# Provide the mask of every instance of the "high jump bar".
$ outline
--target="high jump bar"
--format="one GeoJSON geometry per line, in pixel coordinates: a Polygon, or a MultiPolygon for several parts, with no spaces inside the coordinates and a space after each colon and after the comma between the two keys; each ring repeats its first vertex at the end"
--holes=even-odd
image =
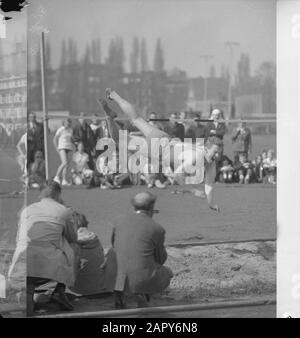
{"type": "MultiPolygon", "coordinates": [[[[243,122],[250,123],[260,123],[277,122],[277,120],[273,118],[274,119],[230,119],[226,120],[222,119],[217,120],[217,122],[224,123],[239,123],[243,122]]],[[[202,119],[196,118],[180,119],[158,118],[156,119],[147,119],[148,122],[171,122],[169,121],[184,122],[186,121],[191,122],[214,122],[214,120],[210,119],[202,119]]],[[[47,117],[48,120],[52,118],[65,119],[69,118],[72,119],[90,119],[105,120],[106,118],[107,117],[97,115],[85,116],[76,115],[64,116],[59,115],[51,114],[52,115],[47,117]]],[[[126,121],[129,119],[125,118],[115,118],[116,121],[126,121]]]]}

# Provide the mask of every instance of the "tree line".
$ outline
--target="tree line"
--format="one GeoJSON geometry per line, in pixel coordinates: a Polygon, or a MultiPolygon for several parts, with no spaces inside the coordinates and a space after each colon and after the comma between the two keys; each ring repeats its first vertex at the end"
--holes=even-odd
{"type": "MultiPolygon", "coordinates": [[[[102,96],[106,87],[113,87],[130,100],[141,107],[145,105],[150,106],[152,110],[157,110],[163,113],[165,108],[164,97],[167,91],[167,83],[170,79],[165,70],[164,48],[161,40],[157,38],[152,66],[150,66],[149,57],[147,49],[147,42],[145,38],[134,37],[129,55],[129,72],[124,71],[126,58],[123,39],[118,36],[110,40],[106,57],[104,58],[100,38],[92,39],[87,45],[83,54],[79,55],[77,43],[74,39],[70,38],[62,41],[61,46],[59,65],[55,70],[52,66],[51,53],[51,45],[47,42],[45,51],[46,59],[47,89],[49,105],[49,109],[58,110],[67,110],[73,113],[84,111],[91,113],[99,109],[95,97],[102,96]]],[[[275,107],[276,83],[275,65],[271,62],[263,62],[252,76],[249,54],[242,53],[237,63],[235,78],[234,95],[243,95],[261,93],[267,98],[269,106],[275,107]]],[[[42,106],[41,99],[40,55],[36,54],[33,68],[28,74],[28,105],[30,110],[40,110],[42,106]]],[[[223,64],[217,77],[215,66],[211,65],[209,73],[209,78],[228,78],[228,68],[223,64]]],[[[188,80],[187,76],[184,80],[188,88],[188,80]]]]}

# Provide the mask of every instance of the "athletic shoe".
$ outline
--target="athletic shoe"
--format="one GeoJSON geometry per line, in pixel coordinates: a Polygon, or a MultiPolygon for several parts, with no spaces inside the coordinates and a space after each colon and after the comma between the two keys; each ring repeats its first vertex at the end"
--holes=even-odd
{"type": "Polygon", "coordinates": [[[61,184],[60,180],[58,176],[55,176],[53,180],[54,181],[59,184],[61,184]]]}
{"type": "Polygon", "coordinates": [[[112,118],[113,119],[117,117],[117,115],[109,106],[106,100],[102,99],[98,99],[98,101],[101,105],[106,115],[112,118]]]}
{"type": "Polygon", "coordinates": [[[106,97],[111,100],[113,99],[111,98],[110,95],[112,91],[112,89],[110,88],[106,88],[105,93],[106,91],[106,97]]]}
{"type": "Polygon", "coordinates": [[[51,295],[51,300],[56,302],[57,303],[58,303],[61,309],[67,311],[71,311],[74,309],[72,304],[69,301],[65,293],[61,293],[55,292],[51,295]]]}
{"type": "Polygon", "coordinates": [[[62,181],[62,186],[70,186],[73,185],[69,182],[65,180],[62,181]]]}

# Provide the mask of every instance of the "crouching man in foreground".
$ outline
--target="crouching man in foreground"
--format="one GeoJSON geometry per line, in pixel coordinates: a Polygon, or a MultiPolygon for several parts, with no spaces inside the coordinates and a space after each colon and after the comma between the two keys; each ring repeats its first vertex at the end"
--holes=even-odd
{"type": "Polygon", "coordinates": [[[167,253],[164,246],[165,234],[164,228],[152,219],[153,214],[158,211],[154,209],[156,198],[152,193],[144,192],[136,195],[131,201],[134,211],[128,215],[124,216],[115,222],[112,238],[112,244],[115,250],[117,258],[117,275],[115,289],[115,304],[116,308],[125,308],[125,293],[130,293],[134,294],[138,307],[143,307],[147,306],[150,299],[150,294],[159,293],[168,287],[173,276],[172,271],[167,267],[163,266],[167,258],[167,253]]]}
{"type": "Polygon", "coordinates": [[[51,299],[60,305],[61,310],[72,311],[73,307],[69,301],[65,292],[66,286],[72,286],[75,281],[75,273],[77,262],[78,250],[77,243],[77,233],[73,222],[72,211],[63,205],[61,199],[61,190],[60,185],[53,181],[48,184],[41,193],[41,200],[26,207],[23,211],[20,218],[20,226],[19,241],[23,242],[27,250],[27,314],[32,316],[34,309],[33,297],[35,288],[50,281],[54,281],[57,283],[51,299]]]}

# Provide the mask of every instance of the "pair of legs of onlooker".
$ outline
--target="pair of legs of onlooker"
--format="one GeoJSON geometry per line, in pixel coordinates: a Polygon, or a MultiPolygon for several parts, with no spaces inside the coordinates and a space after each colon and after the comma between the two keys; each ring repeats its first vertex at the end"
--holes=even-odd
{"type": "Polygon", "coordinates": [[[231,183],[233,181],[234,171],[232,170],[221,170],[219,175],[219,179],[220,183],[231,183]]]}
{"type": "MultiPolygon", "coordinates": [[[[29,316],[32,315],[35,309],[34,297],[35,289],[40,286],[45,284],[51,281],[51,280],[44,278],[36,277],[32,277],[28,276],[27,279],[27,313],[29,316]]],[[[63,310],[69,311],[73,310],[73,306],[72,305],[69,301],[67,297],[65,292],[66,286],[63,284],[58,282],[51,296],[51,300],[54,301],[59,304],[60,308],[63,310]]]]}
{"type": "Polygon", "coordinates": [[[246,184],[250,183],[250,181],[252,177],[252,169],[251,169],[242,168],[238,170],[239,185],[240,184],[246,184]]]}
{"type": "Polygon", "coordinates": [[[59,152],[61,163],[57,170],[54,180],[59,183],[60,183],[60,178],[62,175],[62,185],[71,185],[68,181],[68,175],[72,158],[72,151],[68,149],[60,149],[59,152]]]}
{"type": "Polygon", "coordinates": [[[115,308],[118,309],[125,309],[127,306],[126,299],[128,294],[132,295],[136,303],[139,308],[147,307],[149,302],[150,302],[150,296],[149,294],[139,293],[132,293],[129,288],[128,283],[128,281],[125,282],[124,290],[115,290],[114,293],[115,308]]]}

